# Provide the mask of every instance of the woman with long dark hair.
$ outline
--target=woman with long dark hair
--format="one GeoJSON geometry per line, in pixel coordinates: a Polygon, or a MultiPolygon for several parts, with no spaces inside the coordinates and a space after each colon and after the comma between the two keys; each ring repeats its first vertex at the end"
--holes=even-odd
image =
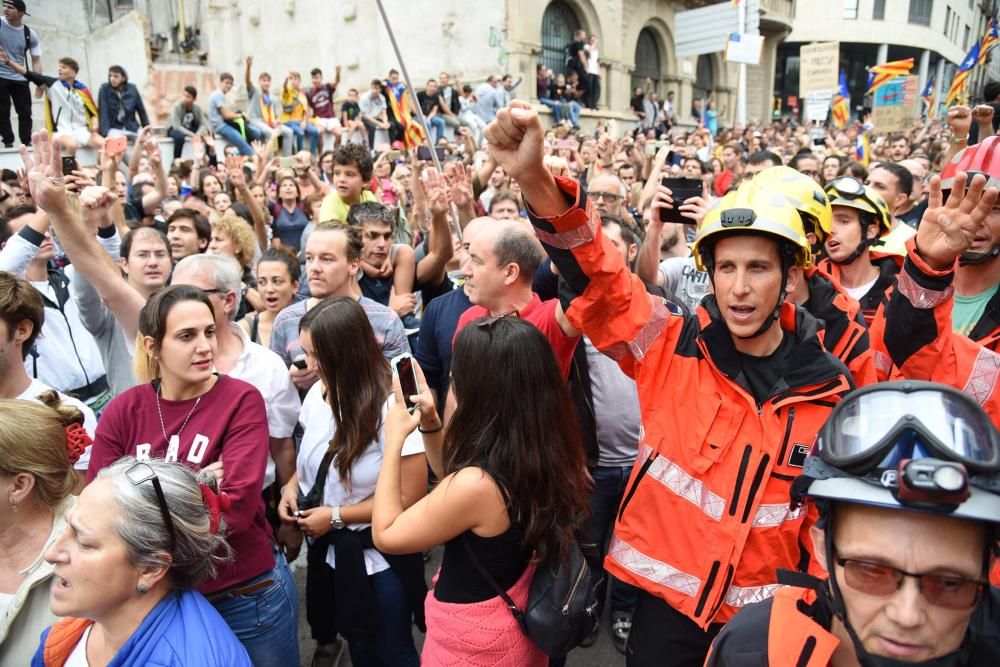
{"type": "Polygon", "coordinates": [[[568,557],[588,504],[589,481],[575,410],[549,342],[536,327],[515,317],[477,319],[456,336],[451,379],[457,406],[444,432],[428,388],[418,371],[418,409],[412,414],[405,410],[398,380],[394,379],[396,399],[387,416],[385,455],[375,497],[372,532],[377,546],[387,553],[411,552],[445,544],[444,556],[434,591],[426,597],[427,634],[422,655],[423,664],[546,665],[548,659],[523,633],[496,590],[475,565],[472,555],[522,609],[526,602],[535,564],[568,557]],[[416,428],[422,433],[428,461],[440,482],[430,494],[407,510],[401,501],[399,455],[402,444],[416,428]],[[482,641],[482,628],[489,627],[490,641],[482,641]]]}
{"type": "MultiPolygon", "coordinates": [[[[297,459],[297,470],[283,490],[278,514],[287,525],[297,525],[309,539],[306,599],[307,615],[321,664],[334,664],[336,634],[347,637],[353,665],[419,665],[419,658],[412,638],[411,619],[414,615],[422,626],[422,600],[426,592],[420,549],[394,551],[400,557],[386,556],[373,546],[371,531],[373,496],[386,445],[383,424],[391,388],[391,373],[362,306],[352,297],[328,298],[309,311],[300,323],[300,340],[309,367],[320,377],[304,399],[300,419],[304,431],[297,459]]],[[[415,434],[393,451],[400,502],[408,506],[426,494],[427,470],[421,439],[415,434]]]]}
{"type": "Polygon", "coordinates": [[[230,529],[228,539],[235,556],[199,587],[244,645],[255,665],[298,665],[297,622],[298,601],[293,579],[282,554],[273,544],[261,494],[269,448],[269,434],[265,403],[259,391],[248,383],[213,371],[217,349],[214,312],[210,296],[200,289],[180,284],[157,291],[140,311],[135,377],[143,383],[122,393],[109,403],[96,430],[87,481],[93,481],[101,470],[126,455],[143,461],[157,458],[180,462],[194,470],[221,468],[221,488],[231,499],[231,506],[223,509],[223,516],[230,529]]]}

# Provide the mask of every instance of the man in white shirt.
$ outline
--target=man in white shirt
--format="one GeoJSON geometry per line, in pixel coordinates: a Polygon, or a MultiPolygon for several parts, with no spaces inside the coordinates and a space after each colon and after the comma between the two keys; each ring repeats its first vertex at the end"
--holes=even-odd
{"type": "Polygon", "coordinates": [[[586,99],[585,106],[590,109],[597,109],[600,98],[601,84],[598,43],[598,38],[596,34],[591,34],[586,48],[587,58],[587,78],[586,99]]]}
{"type": "MultiPolygon", "coordinates": [[[[40,294],[30,283],[7,272],[0,272],[0,399],[18,399],[39,402],[38,396],[53,389],[40,381],[31,379],[27,374],[24,364],[24,360],[42,329],[44,321],[44,306],[40,294]]],[[[88,434],[93,437],[96,427],[94,412],[78,400],[59,393],[61,402],[79,409],[84,414],[84,426],[88,434]]],[[[90,451],[90,446],[74,465],[75,469],[85,471],[89,465],[90,451]]]]}
{"type": "Polygon", "coordinates": [[[368,131],[368,146],[374,146],[374,137],[377,129],[388,131],[389,127],[386,102],[382,92],[382,81],[373,78],[369,93],[360,97],[358,102],[362,121],[368,131]]]}

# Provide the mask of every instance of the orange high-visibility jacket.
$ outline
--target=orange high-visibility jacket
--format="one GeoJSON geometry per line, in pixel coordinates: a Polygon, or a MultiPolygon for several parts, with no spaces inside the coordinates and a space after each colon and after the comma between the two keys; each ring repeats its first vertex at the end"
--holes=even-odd
{"type": "Polygon", "coordinates": [[[817,608],[815,590],[784,586],[778,589],[771,600],[751,607],[742,612],[722,630],[714,641],[704,667],[735,667],[739,665],[755,665],[773,667],[827,667],[840,642],[828,629],[829,619],[821,620],[828,614],[817,608]]]}
{"type": "Polygon", "coordinates": [[[797,342],[787,369],[770,398],[760,405],[746,388],[735,347],[712,296],[707,297],[695,316],[683,316],[675,306],[647,293],[641,281],[631,274],[614,246],[603,237],[598,214],[588,207],[585,195],[574,180],[557,179],[570,207],[564,214],[549,219],[531,215],[532,224],[570,289],[578,295],[564,306],[569,320],[637,381],[644,436],[618,516],[605,568],[613,575],[663,599],[703,627],[728,620],[742,605],[769,598],[777,587],[777,568],[806,568],[813,564],[806,509],[790,509],[789,490],[819,429],[835,405],[853,385],[845,365],[824,350],[817,336],[818,320],[787,302],[781,311],[781,325],[797,342]]]}
{"type": "Polygon", "coordinates": [[[806,309],[824,324],[820,336],[824,347],[847,366],[857,387],[875,383],[877,379],[874,358],[866,323],[859,302],[851,297],[836,280],[818,268],[812,268],[804,272],[810,294],[806,309]]]}
{"type": "MultiPolygon", "coordinates": [[[[902,256],[872,252],[870,256],[871,262],[879,271],[879,275],[873,287],[859,300],[866,323],[870,326],[880,305],[887,302],[895,285],[895,279],[902,265],[902,256]]],[[[828,257],[819,262],[818,268],[833,279],[839,286],[841,279],[841,269],[839,265],[832,262],[828,257]]]]}
{"type": "Polygon", "coordinates": [[[996,390],[1000,375],[1000,354],[952,330],[953,286],[954,270],[938,271],[928,266],[917,253],[912,238],[908,245],[909,252],[897,282],[897,287],[885,309],[884,344],[893,364],[905,378],[934,381],[953,386],[976,399],[996,425],[1000,429],[1000,393],[996,390]]]}

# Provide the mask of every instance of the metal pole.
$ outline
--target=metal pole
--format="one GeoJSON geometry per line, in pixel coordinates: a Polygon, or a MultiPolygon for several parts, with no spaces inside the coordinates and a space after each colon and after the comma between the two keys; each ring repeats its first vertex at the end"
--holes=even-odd
{"type": "MultiPolygon", "coordinates": [[[[414,107],[423,130],[432,160],[439,174],[444,177],[443,169],[433,144],[430,139],[430,132],[420,105],[418,101],[403,58],[400,51],[383,4],[382,0],[376,0],[377,5],[401,69],[407,87],[414,101],[414,107]]],[[[453,230],[461,243],[463,236],[462,230],[458,220],[458,213],[457,206],[452,203],[453,230]]],[[[389,94],[394,94],[391,90],[389,94]]]]}
{"type": "Polygon", "coordinates": [[[443,169],[430,138],[430,133],[421,107],[416,97],[415,89],[413,86],[389,21],[388,17],[384,8],[382,0],[376,0],[381,16],[397,58],[407,87],[413,99],[413,105],[422,128],[429,148],[432,160],[439,173],[443,174],[443,169]]]}
{"type": "MultiPolygon", "coordinates": [[[[747,67],[746,63],[740,63],[738,67],[738,79],[737,94],[736,115],[735,122],[746,127],[746,97],[747,93],[746,89],[747,67]]],[[[748,0],[739,0],[737,8],[738,12],[738,28],[741,34],[746,34],[746,5],[748,0]]]]}

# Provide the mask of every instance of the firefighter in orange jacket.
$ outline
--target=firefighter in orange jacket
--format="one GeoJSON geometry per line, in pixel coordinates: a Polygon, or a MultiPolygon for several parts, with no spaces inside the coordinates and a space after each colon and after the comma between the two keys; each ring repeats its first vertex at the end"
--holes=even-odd
{"type": "Polygon", "coordinates": [[[824,324],[820,337],[825,348],[842,361],[848,368],[857,386],[863,386],[877,381],[874,357],[866,324],[859,302],[848,295],[835,279],[815,266],[824,252],[824,242],[831,232],[832,211],[826,192],[811,178],[787,166],[772,166],[754,176],[753,183],[784,195],[800,214],[804,230],[813,252],[813,265],[804,271],[804,279],[796,291],[788,296],[793,302],[805,308],[824,324]]]}
{"type": "MultiPolygon", "coordinates": [[[[784,299],[796,287],[812,256],[797,213],[784,197],[747,184],[722,208],[713,209],[701,224],[694,253],[712,279],[714,290],[693,316],[685,316],[662,299],[649,295],[602,232],[599,220],[576,181],[554,178],[543,165],[543,131],[537,115],[528,104],[515,101],[486,129],[494,159],[520,183],[536,232],[574,296],[564,298],[567,318],[636,380],[645,432],[618,517],[605,569],[640,589],[627,651],[628,665],[700,665],[716,632],[745,604],[768,598],[777,587],[776,569],[810,567],[807,513],[790,509],[788,491],[820,426],[852,382],[845,366],[821,347],[816,319],[784,299]]],[[[670,205],[665,187],[658,191],[654,206],[670,205]]]]}
{"type": "Polygon", "coordinates": [[[948,386],[923,382],[903,381],[877,384],[851,393],[833,411],[792,491],[798,503],[806,499],[818,508],[819,519],[811,530],[815,551],[835,576],[824,580],[793,572],[779,572],[779,581],[791,585],[779,589],[772,600],[746,607],[720,632],[705,667],[773,666],[968,667],[1000,664],[1000,642],[997,634],[1000,594],[985,581],[1000,523],[1000,436],[975,401],[948,386]]]}
{"type": "Polygon", "coordinates": [[[966,174],[962,171],[954,177],[949,198],[944,204],[940,179],[931,179],[928,207],[915,237],[909,241],[909,252],[898,281],[898,287],[885,309],[884,343],[893,363],[904,377],[942,382],[964,391],[976,398],[1000,429],[1000,392],[997,387],[1000,376],[1000,354],[954,331],[953,326],[954,279],[957,259],[981,237],[988,220],[999,214],[993,210],[998,194],[997,188],[984,188],[986,181],[983,175],[976,175],[966,192],[966,174]]]}

